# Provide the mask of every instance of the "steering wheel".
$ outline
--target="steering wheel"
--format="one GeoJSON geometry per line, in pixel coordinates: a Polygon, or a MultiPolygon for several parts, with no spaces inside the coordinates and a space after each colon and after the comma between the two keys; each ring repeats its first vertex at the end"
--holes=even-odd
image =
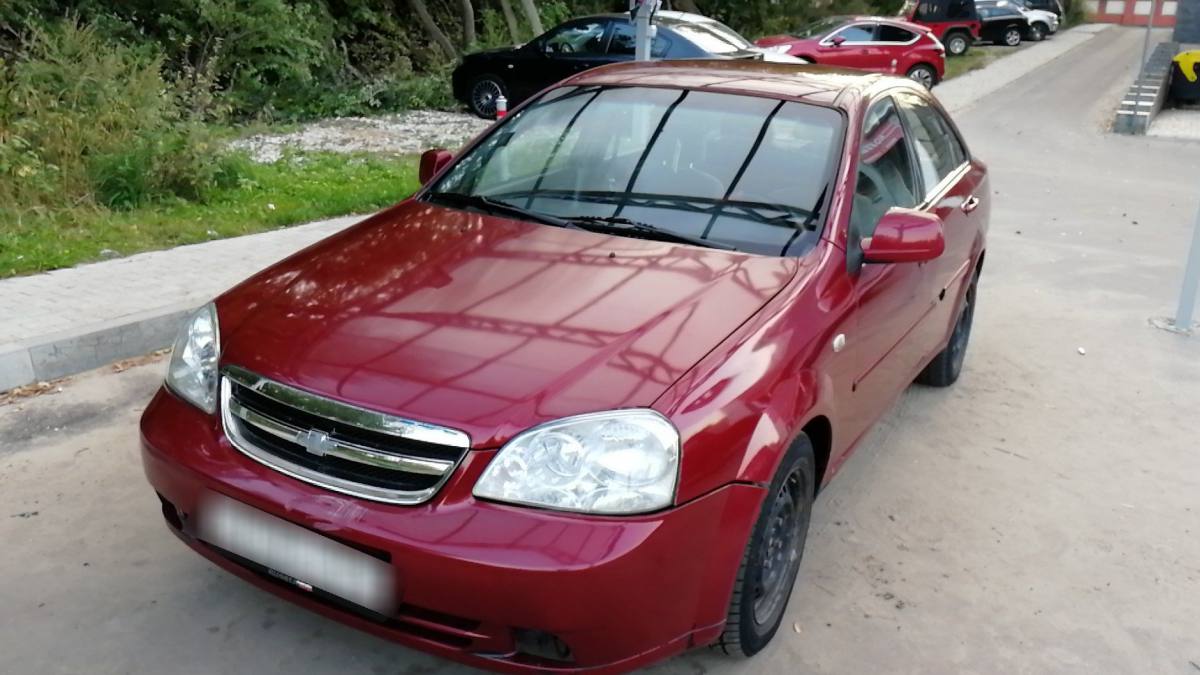
{"type": "Polygon", "coordinates": [[[559,43],[559,53],[575,53],[576,49],[574,45],[569,42],[565,42],[559,43]]]}

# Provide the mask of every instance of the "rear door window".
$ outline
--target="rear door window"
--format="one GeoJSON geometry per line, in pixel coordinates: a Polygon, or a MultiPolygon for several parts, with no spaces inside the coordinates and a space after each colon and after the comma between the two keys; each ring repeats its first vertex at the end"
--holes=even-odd
{"type": "Polygon", "coordinates": [[[913,40],[918,36],[912,32],[900,27],[887,24],[880,24],[878,30],[877,41],[885,43],[907,43],[913,40]]]}
{"type": "MultiPolygon", "coordinates": [[[[614,23],[613,35],[610,40],[608,51],[609,55],[616,56],[634,56],[636,51],[636,39],[635,28],[630,22],[618,21],[614,23]]],[[[652,57],[661,59],[668,52],[671,42],[666,38],[660,35],[655,38],[652,48],[652,57]]]]}

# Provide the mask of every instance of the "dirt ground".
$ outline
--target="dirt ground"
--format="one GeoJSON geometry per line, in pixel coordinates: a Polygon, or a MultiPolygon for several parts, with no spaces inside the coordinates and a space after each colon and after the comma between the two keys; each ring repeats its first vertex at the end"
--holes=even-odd
{"type": "MultiPolygon", "coordinates": [[[[1129,79],[1141,38],[1137,31],[1113,30],[956,115],[974,151],[991,165],[996,206],[972,343],[963,379],[950,390],[911,388],[820,497],[801,573],[782,630],[769,648],[749,662],[699,651],[657,666],[655,673],[1200,673],[1200,341],[1152,329],[1147,319],[1172,311],[1200,186],[1200,144],[1104,135],[1100,128],[1129,79]]],[[[161,362],[117,372],[98,372],[65,384],[64,390],[0,407],[0,673],[459,673],[464,668],[345,628],[262,593],[209,565],[168,534],[137,461],[135,420],[161,377],[161,362]]]]}

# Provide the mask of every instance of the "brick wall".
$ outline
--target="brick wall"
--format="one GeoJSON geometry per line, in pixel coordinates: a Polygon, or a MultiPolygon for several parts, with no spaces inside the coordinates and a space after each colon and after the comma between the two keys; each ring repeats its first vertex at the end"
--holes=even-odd
{"type": "Polygon", "coordinates": [[[1178,0],[1176,22],[1173,41],[1185,43],[1200,43],[1200,0],[1178,0]]]}

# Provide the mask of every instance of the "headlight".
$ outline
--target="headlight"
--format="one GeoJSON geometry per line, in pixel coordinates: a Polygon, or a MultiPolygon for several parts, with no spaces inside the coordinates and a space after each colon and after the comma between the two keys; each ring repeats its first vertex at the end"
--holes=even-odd
{"type": "Polygon", "coordinates": [[[219,332],[216,311],[212,304],[207,304],[188,317],[174,345],[166,378],[166,385],[180,397],[208,413],[215,413],[217,397],[219,344],[219,332]]]}
{"type": "Polygon", "coordinates": [[[536,427],[520,434],[507,443],[493,459],[476,484],[473,494],[480,498],[559,510],[600,514],[632,514],[649,512],[669,506],[674,499],[678,473],[680,440],[677,430],[666,418],[653,410],[637,409],[588,414],[559,420],[536,427]]]}

